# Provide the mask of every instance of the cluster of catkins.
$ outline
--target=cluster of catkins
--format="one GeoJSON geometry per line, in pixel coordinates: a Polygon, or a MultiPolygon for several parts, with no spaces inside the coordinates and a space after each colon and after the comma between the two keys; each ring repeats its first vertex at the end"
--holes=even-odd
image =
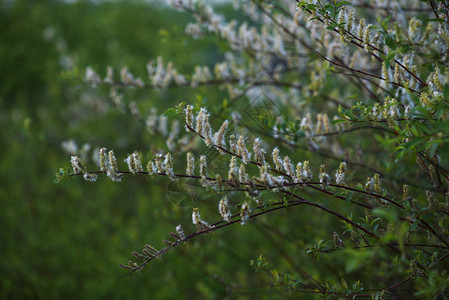
{"type": "MultiPolygon", "coordinates": [[[[195,178],[200,180],[203,188],[212,188],[219,192],[223,190],[225,185],[238,191],[245,191],[250,198],[256,198],[261,190],[269,189],[275,192],[284,189],[311,184],[319,184],[325,189],[331,182],[331,177],[326,172],[324,164],[320,168],[318,182],[313,182],[313,177],[309,161],[298,162],[295,166],[289,156],[282,156],[278,147],[273,149],[272,154],[273,168],[266,160],[266,151],[262,146],[263,142],[260,138],[256,138],[252,141],[253,147],[252,152],[245,146],[249,139],[243,135],[237,137],[233,134],[227,134],[229,121],[225,120],[218,131],[214,133],[209,121],[210,115],[205,108],[200,108],[195,116],[193,106],[189,105],[184,110],[185,129],[198,135],[209,147],[213,147],[223,155],[229,155],[230,159],[227,179],[223,179],[222,174],[208,174],[207,156],[201,155],[197,160],[192,152],[187,153],[186,169],[184,174],[176,174],[173,168],[173,159],[171,153],[158,154],[146,164],[146,170],[144,170],[139,152],[130,153],[124,161],[128,167],[128,171],[120,171],[113,150],[108,151],[104,148],[99,149],[98,162],[101,171],[93,172],[88,172],[78,156],[71,156],[71,162],[74,174],[82,174],[87,181],[96,181],[98,173],[105,173],[112,181],[121,181],[125,174],[138,174],[154,176],[166,176],[171,180],[176,181],[183,177],[195,178]],[[250,176],[246,169],[251,165],[259,169],[259,176],[250,176]],[[194,172],[197,164],[199,172],[194,172]]],[[[219,202],[219,211],[222,219],[229,222],[232,216],[227,195],[219,202]]],[[[345,185],[346,162],[342,162],[335,175],[335,185],[345,185]]],[[[198,209],[194,209],[192,219],[194,224],[200,229],[210,228],[209,224],[201,219],[198,209]]],[[[249,219],[251,211],[249,202],[245,202],[240,209],[241,224],[245,224],[249,219]]]]}

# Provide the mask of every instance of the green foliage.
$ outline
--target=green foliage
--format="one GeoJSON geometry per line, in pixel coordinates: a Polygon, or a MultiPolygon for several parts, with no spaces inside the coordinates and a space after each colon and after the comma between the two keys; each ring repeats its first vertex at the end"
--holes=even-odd
{"type": "Polygon", "coordinates": [[[449,102],[449,37],[448,6],[443,2],[413,1],[410,8],[377,7],[375,3],[355,4],[348,1],[266,1],[258,0],[212,7],[200,2],[173,1],[180,11],[139,2],[81,2],[69,3],[10,1],[0,5],[0,57],[4,63],[0,71],[0,122],[3,145],[0,157],[0,199],[3,208],[0,231],[6,242],[1,249],[0,298],[69,298],[242,299],[330,299],[370,297],[374,299],[414,298],[443,299],[449,297],[448,264],[449,102]]]}
{"type": "Polygon", "coordinates": [[[171,108],[169,108],[164,112],[164,116],[167,117],[173,116],[176,115],[182,114],[184,108],[186,104],[182,102],[175,107],[171,108]]]}

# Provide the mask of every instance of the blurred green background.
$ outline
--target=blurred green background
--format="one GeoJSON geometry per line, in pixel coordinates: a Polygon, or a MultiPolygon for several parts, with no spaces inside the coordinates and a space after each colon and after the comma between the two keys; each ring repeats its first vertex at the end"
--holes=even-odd
{"type": "MultiPolygon", "coordinates": [[[[161,55],[167,60],[172,60],[181,72],[190,71],[195,64],[211,64],[219,59],[219,52],[214,39],[196,40],[184,35],[184,27],[192,17],[161,5],[124,1],[109,2],[79,1],[71,4],[58,1],[3,1],[0,5],[0,136],[1,140],[0,153],[0,299],[127,299],[133,297],[150,299],[249,298],[272,294],[260,281],[263,274],[254,273],[248,261],[259,257],[259,246],[269,251],[271,245],[261,245],[261,229],[256,227],[235,231],[229,228],[173,251],[141,272],[120,279],[125,272],[117,264],[129,261],[133,250],[140,251],[146,242],[161,248],[162,242],[178,223],[191,230],[191,210],[196,200],[211,197],[203,194],[184,196],[164,180],[151,181],[145,178],[126,178],[122,183],[113,183],[101,176],[96,184],[86,182],[81,178],[74,178],[53,184],[54,175],[60,167],[69,168],[70,155],[64,151],[60,143],[72,139],[79,145],[89,144],[92,149],[103,146],[115,150],[120,161],[133,150],[148,151],[154,146],[164,148],[163,140],[150,135],[141,123],[113,106],[102,89],[96,90],[84,84],[82,78],[86,66],[91,66],[104,77],[107,64],[113,66],[117,72],[125,64],[137,76],[145,78],[146,62],[161,55]]],[[[146,91],[128,91],[126,101],[135,100],[146,115],[151,107],[158,107],[160,114],[167,108],[181,101],[195,102],[196,94],[186,89],[162,92],[146,91]]],[[[209,219],[216,220],[218,216],[216,212],[209,219]]]]}

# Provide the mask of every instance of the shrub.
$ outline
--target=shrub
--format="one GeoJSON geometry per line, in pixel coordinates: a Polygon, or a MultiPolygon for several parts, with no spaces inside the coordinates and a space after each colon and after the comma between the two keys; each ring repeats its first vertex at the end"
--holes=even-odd
{"type": "Polygon", "coordinates": [[[61,169],[55,180],[70,176],[83,176],[86,181],[95,181],[99,175],[105,175],[115,182],[129,176],[166,177],[183,189],[193,188],[182,183],[195,182],[205,191],[203,207],[193,207],[192,214],[193,230],[177,223],[160,249],[146,244],[142,251],[133,252],[135,260],[121,266],[130,272],[140,271],[154,259],[203,235],[231,226],[236,229],[261,219],[267,221],[284,241],[277,244],[284,259],[291,262],[290,268],[274,264],[263,255],[257,255],[251,262],[255,269],[273,276],[271,284],[294,293],[307,293],[330,298],[347,297],[372,297],[376,299],[419,297],[441,299],[449,296],[448,264],[449,234],[448,225],[449,203],[448,134],[449,82],[449,9],[446,1],[281,1],[233,1],[236,19],[228,21],[211,6],[191,1],[172,0],[173,6],[192,15],[196,21],[186,26],[186,33],[197,39],[212,35],[216,37],[225,56],[213,66],[196,66],[192,74],[183,74],[161,57],[147,64],[148,79],[137,78],[127,67],[121,68],[119,77],[109,66],[105,78],[88,66],[85,80],[94,87],[109,86],[111,100],[119,109],[144,122],[149,132],[164,139],[164,145],[156,143],[151,152],[135,151],[124,159],[127,169],[116,158],[114,151],[102,148],[95,153],[96,171],[86,167],[88,162],[75,155],[71,157],[71,169],[61,169]],[[165,90],[186,87],[200,91],[196,103],[190,99],[169,109],[162,115],[142,104],[148,112],[142,113],[136,101],[127,102],[126,92],[135,89],[165,90]],[[286,211],[285,220],[279,220],[279,210],[286,211]],[[292,264],[288,251],[296,258],[292,264]]]}

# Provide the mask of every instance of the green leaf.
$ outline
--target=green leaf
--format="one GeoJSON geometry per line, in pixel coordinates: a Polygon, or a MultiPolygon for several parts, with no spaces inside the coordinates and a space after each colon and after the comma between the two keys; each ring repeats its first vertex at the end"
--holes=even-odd
{"type": "Polygon", "coordinates": [[[396,147],[392,150],[392,154],[393,153],[397,151],[405,149],[405,147],[401,145],[396,147]]]}
{"type": "Polygon", "coordinates": [[[402,46],[397,50],[401,53],[404,54],[410,52],[411,48],[410,46],[402,46]]]}
{"type": "Polygon", "coordinates": [[[296,133],[295,137],[300,138],[302,138],[306,136],[304,131],[300,130],[297,130],[296,133]]]}
{"type": "Polygon", "coordinates": [[[173,107],[168,109],[164,112],[164,116],[167,117],[168,117],[178,114],[178,111],[174,108],[173,107]]]}
{"type": "Polygon", "coordinates": [[[334,5],[330,3],[328,3],[324,5],[324,9],[327,10],[329,10],[334,9],[334,5]]]}
{"type": "Polygon", "coordinates": [[[390,48],[393,50],[395,50],[397,47],[396,43],[393,37],[389,34],[385,36],[385,44],[390,48]]]}
{"type": "Polygon", "coordinates": [[[345,5],[350,5],[351,3],[347,1],[339,1],[341,2],[337,2],[336,7],[338,8],[345,5]]]}
{"type": "Polygon", "coordinates": [[[411,128],[410,128],[412,133],[414,134],[412,135],[419,136],[419,133],[416,127],[417,126],[411,126],[411,128]]]}
{"type": "Polygon", "coordinates": [[[385,20],[380,21],[380,19],[378,20],[383,30],[386,32],[388,31],[388,24],[391,18],[391,15],[389,15],[389,16],[384,19],[385,20]]]}
{"type": "Polygon", "coordinates": [[[336,23],[333,23],[331,24],[326,27],[328,30],[332,30],[340,25],[336,23]]]}
{"type": "Polygon", "coordinates": [[[341,278],[341,283],[342,285],[346,290],[350,288],[349,287],[345,279],[343,278],[341,278]]]}
{"type": "Polygon", "coordinates": [[[449,100],[449,85],[445,84],[443,88],[443,95],[446,100],[449,100]]]}
{"type": "Polygon", "coordinates": [[[333,125],[340,123],[347,122],[347,120],[345,119],[338,119],[334,120],[330,123],[333,125]]]}
{"type": "Polygon", "coordinates": [[[270,270],[271,274],[272,274],[276,281],[279,281],[279,274],[277,270],[275,268],[274,270],[270,270]]]}
{"type": "Polygon", "coordinates": [[[351,120],[355,120],[357,119],[351,110],[346,110],[345,113],[345,115],[349,117],[351,120]]]}

